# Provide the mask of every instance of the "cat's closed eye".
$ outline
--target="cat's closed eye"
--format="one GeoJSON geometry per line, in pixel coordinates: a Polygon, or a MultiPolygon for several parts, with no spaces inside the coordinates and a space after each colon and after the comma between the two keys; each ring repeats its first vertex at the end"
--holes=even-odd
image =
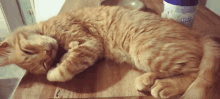
{"type": "Polygon", "coordinates": [[[22,46],[20,47],[21,51],[28,55],[33,55],[38,53],[39,51],[40,50],[36,47],[35,47],[28,45],[24,45],[26,46],[22,46]]]}
{"type": "Polygon", "coordinates": [[[25,54],[32,55],[37,53],[32,51],[26,50],[22,50],[25,54]]]}
{"type": "Polygon", "coordinates": [[[187,64],[185,63],[177,63],[177,65],[181,66],[185,66],[187,64]]]}

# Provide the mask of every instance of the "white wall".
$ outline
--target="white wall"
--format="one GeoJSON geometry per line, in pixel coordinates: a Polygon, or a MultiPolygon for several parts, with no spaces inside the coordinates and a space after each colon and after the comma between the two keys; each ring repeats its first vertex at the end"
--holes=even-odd
{"type": "Polygon", "coordinates": [[[31,2],[30,0],[16,0],[18,4],[21,11],[21,15],[24,21],[25,26],[26,25],[35,24],[36,22],[36,21],[33,11],[34,11],[32,7],[31,2]]]}
{"type": "Polygon", "coordinates": [[[20,26],[24,25],[21,15],[19,11],[18,6],[16,0],[0,0],[0,2],[4,11],[4,13],[7,19],[8,25],[9,23],[10,28],[12,31],[19,26],[20,26]]]}
{"type": "Polygon", "coordinates": [[[206,5],[206,7],[213,11],[215,13],[220,16],[220,0],[207,0],[206,5]]]}
{"type": "Polygon", "coordinates": [[[35,12],[36,20],[37,24],[38,22],[46,20],[52,17],[57,15],[62,7],[65,1],[66,0],[34,0],[35,12]]]}
{"type": "Polygon", "coordinates": [[[3,10],[0,2],[0,38],[4,38],[6,35],[7,34],[10,32],[10,28],[7,22],[5,17],[4,10],[3,10]]]}

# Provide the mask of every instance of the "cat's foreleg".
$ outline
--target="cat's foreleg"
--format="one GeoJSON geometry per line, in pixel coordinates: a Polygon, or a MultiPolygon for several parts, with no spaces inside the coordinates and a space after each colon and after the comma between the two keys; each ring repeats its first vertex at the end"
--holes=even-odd
{"type": "Polygon", "coordinates": [[[50,70],[49,71],[47,75],[47,79],[50,81],[64,82],[67,81],[71,79],[77,74],[83,71],[87,68],[95,63],[98,59],[98,58],[102,57],[103,48],[102,44],[98,39],[91,37],[86,39],[88,40],[83,43],[78,45],[77,47],[72,45],[70,44],[75,44],[74,42],[70,43],[69,47],[70,47],[67,54],[65,54],[65,59],[62,59],[61,63],[59,63],[57,67],[50,70]]]}

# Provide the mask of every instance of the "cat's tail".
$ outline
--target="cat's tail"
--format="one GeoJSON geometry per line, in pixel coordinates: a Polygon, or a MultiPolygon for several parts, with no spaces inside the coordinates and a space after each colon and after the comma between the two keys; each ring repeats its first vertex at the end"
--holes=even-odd
{"type": "Polygon", "coordinates": [[[200,68],[199,75],[197,76],[201,77],[206,80],[211,82],[215,82],[217,79],[219,67],[220,61],[219,63],[220,55],[220,35],[219,37],[215,35],[216,36],[208,35],[210,36],[205,36],[200,40],[202,40],[203,48],[203,55],[199,68],[200,68]]]}
{"type": "Polygon", "coordinates": [[[218,80],[219,68],[220,50],[220,35],[219,37],[215,36],[206,36],[201,39],[202,40],[203,48],[203,56],[200,65],[200,69],[198,77],[195,79],[187,89],[180,99],[210,99],[214,97],[214,94],[215,92],[213,87],[214,83],[218,80]]]}

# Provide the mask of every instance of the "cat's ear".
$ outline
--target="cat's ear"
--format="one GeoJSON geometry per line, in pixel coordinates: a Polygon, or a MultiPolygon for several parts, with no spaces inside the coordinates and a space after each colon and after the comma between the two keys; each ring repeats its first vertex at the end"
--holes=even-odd
{"type": "Polygon", "coordinates": [[[28,40],[28,38],[29,37],[23,34],[18,34],[18,36],[17,36],[19,39],[20,44],[24,45],[28,44],[27,38],[28,40]]]}
{"type": "Polygon", "coordinates": [[[7,41],[9,40],[5,39],[4,40],[0,42],[0,48],[5,48],[10,45],[8,43],[7,41]]]}
{"type": "Polygon", "coordinates": [[[11,44],[15,41],[14,37],[16,36],[12,33],[10,33],[5,36],[7,37],[1,38],[0,39],[0,48],[5,48],[11,46],[11,44]]]}
{"type": "Polygon", "coordinates": [[[11,53],[11,50],[6,50],[9,48],[7,48],[9,45],[9,41],[8,43],[7,37],[6,39],[0,42],[0,67],[5,66],[10,64],[9,61],[10,58],[9,58],[11,54],[8,53],[11,53]]]}

